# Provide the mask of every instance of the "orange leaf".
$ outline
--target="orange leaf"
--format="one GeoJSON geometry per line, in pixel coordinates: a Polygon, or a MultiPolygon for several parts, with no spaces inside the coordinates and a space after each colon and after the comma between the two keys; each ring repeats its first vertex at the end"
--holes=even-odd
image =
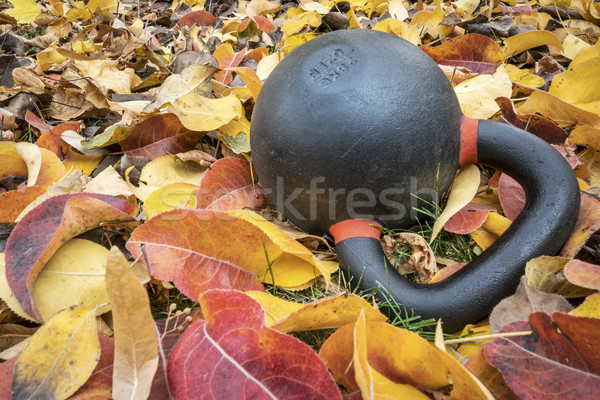
{"type": "Polygon", "coordinates": [[[26,188],[23,190],[13,190],[0,195],[0,222],[15,222],[16,219],[25,208],[34,200],[39,196],[43,194],[46,190],[39,186],[31,186],[26,188]]]}
{"type": "Polygon", "coordinates": [[[564,274],[568,281],[575,285],[591,289],[600,290],[600,265],[591,264],[580,260],[575,259],[568,262],[564,267],[564,274]]]}
{"type": "Polygon", "coordinates": [[[594,232],[600,230],[600,201],[595,197],[584,192],[581,193],[581,203],[579,216],[571,235],[563,247],[559,255],[563,257],[572,258],[577,254],[594,232]]]}
{"type": "Polygon", "coordinates": [[[131,221],[133,212],[130,204],[126,201],[116,197],[106,195],[78,193],[53,196],[26,214],[11,233],[6,246],[6,275],[12,291],[26,313],[38,322],[42,320],[33,301],[32,290],[34,281],[44,265],[64,242],[84,232],[104,224],[111,224],[131,221]]]}
{"type": "Polygon", "coordinates": [[[243,160],[229,157],[221,159],[214,163],[208,171],[203,176],[198,188],[197,201],[197,208],[208,209],[219,211],[223,211],[239,209],[246,207],[258,209],[263,208],[265,201],[264,194],[262,188],[254,182],[250,164],[243,160]]]}
{"type": "MultiPolygon", "coordinates": [[[[246,52],[246,48],[236,54],[233,49],[230,43],[226,43],[221,45],[214,51],[213,56],[218,62],[219,68],[223,70],[234,67],[238,66],[244,58],[246,52]]],[[[231,82],[231,71],[221,71],[221,72],[214,74],[215,79],[222,83],[226,85],[231,82]]]]}

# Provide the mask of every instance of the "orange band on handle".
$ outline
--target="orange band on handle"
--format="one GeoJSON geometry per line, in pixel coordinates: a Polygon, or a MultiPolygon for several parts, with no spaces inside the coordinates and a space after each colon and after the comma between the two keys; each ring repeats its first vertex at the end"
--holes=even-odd
{"type": "Polygon", "coordinates": [[[381,232],[380,224],[372,220],[360,219],[349,219],[337,223],[331,226],[329,230],[333,237],[336,244],[348,238],[367,237],[379,239],[381,232]]]}
{"type": "Polygon", "coordinates": [[[460,139],[460,150],[459,163],[462,165],[470,163],[477,163],[477,148],[478,126],[479,120],[470,118],[464,116],[462,120],[460,139]]]}

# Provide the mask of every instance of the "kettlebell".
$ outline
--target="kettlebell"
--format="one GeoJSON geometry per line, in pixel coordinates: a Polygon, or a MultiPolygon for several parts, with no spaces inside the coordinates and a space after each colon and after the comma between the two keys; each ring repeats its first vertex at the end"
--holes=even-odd
{"type": "Polygon", "coordinates": [[[390,298],[405,306],[407,315],[417,315],[424,319],[442,318],[444,331],[451,332],[484,318],[501,299],[515,292],[527,261],[538,256],[556,254],[568,238],[578,216],[580,194],[575,175],[565,159],[546,142],[527,132],[501,122],[471,119],[464,116],[450,81],[433,60],[416,46],[391,34],[365,29],[353,29],[326,33],[299,46],[281,61],[266,80],[256,100],[251,119],[251,155],[259,182],[282,215],[307,232],[320,235],[331,235],[335,243],[341,268],[361,290],[375,290],[375,297],[383,301],[390,298]],[[509,229],[484,252],[462,269],[439,283],[419,284],[409,281],[396,272],[385,256],[379,241],[381,228],[408,229],[425,217],[424,211],[432,212],[450,186],[460,165],[478,163],[500,170],[517,180],[526,192],[526,205],[509,229]]]}

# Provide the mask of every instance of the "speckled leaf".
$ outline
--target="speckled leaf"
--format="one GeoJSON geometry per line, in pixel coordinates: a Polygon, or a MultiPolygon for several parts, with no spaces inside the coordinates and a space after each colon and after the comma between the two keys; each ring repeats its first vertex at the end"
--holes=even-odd
{"type": "Polygon", "coordinates": [[[12,387],[12,400],[29,399],[66,399],[85,383],[95,368],[100,356],[100,345],[96,331],[95,310],[84,306],[77,306],[62,311],[56,314],[35,333],[27,345],[19,355],[15,366],[12,387]]]}
{"type": "Polygon", "coordinates": [[[592,195],[582,192],[580,210],[579,216],[571,235],[561,250],[559,256],[570,258],[574,258],[579,251],[591,236],[594,233],[600,229],[600,200],[592,195]]]}

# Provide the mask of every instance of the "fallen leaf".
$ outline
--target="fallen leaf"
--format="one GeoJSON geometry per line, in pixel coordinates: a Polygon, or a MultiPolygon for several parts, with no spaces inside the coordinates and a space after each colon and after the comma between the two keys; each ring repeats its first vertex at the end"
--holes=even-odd
{"type": "Polygon", "coordinates": [[[177,21],[177,26],[182,27],[190,27],[194,25],[203,26],[214,26],[216,23],[216,18],[210,13],[206,11],[202,10],[196,10],[188,13],[182,17],[177,21]]]}
{"type": "Polygon", "coordinates": [[[104,280],[105,267],[108,250],[99,244],[83,239],[71,239],[59,248],[48,261],[38,275],[33,285],[32,294],[34,302],[43,321],[48,321],[55,313],[72,306],[81,305],[93,308],[104,306],[96,311],[98,315],[111,309],[105,305],[109,301],[104,280]]]}
{"type": "Polygon", "coordinates": [[[434,241],[437,236],[448,220],[470,202],[477,192],[480,182],[480,175],[479,168],[473,164],[467,164],[462,167],[455,178],[452,185],[446,206],[443,211],[434,223],[430,244],[434,241]]]}
{"type": "Polygon", "coordinates": [[[364,311],[366,320],[386,321],[387,317],[377,310],[361,297],[353,294],[343,293],[327,297],[305,304],[293,303],[263,292],[248,291],[247,294],[259,302],[265,311],[267,320],[267,325],[271,328],[284,333],[294,332],[318,329],[336,328],[356,321],[360,313],[364,311]]]}
{"type": "Polygon", "coordinates": [[[83,139],[80,143],[85,149],[90,150],[98,149],[119,143],[128,137],[132,130],[130,126],[113,125],[105,130],[101,133],[92,137],[83,139]]]}
{"type": "Polygon", "coordinates": [[[192,92],[179,98],[173,102],[169,110],[177,115],[184,127],[196,131],[210,131],[221,127],[236,118],[240,118],[243,113],[243,109],[239,99],[234,96],[229,96],[217,99],[212,99],[204,97],[197,93],[192,92]]]}
{"type": "Polygon", "coordinates": [[[461,234],[468,234],[481,227],[486,220],[491,211],[495,211],[495,208],[486,204],[482,204],[473,202],[469,202],[455,214],[449,218],[447,222],[444,225],[444,230],[454,233],[461,234]]]}
{"type": "Polygon", "coordinates": [[[174,155],[175,158],[185,162],[186,161],[193,161],[203,166],[208,167],[212,166],[213,163],[217,162],[217,159],[210,154],[200,150],[190,150],[182,153],[178,153],[174,155]]]}
{"type": "Polygon", "coordinates": [[[396,267],[399,272],[408,271],[409,273],[416,272],[417,274],[417,281],[422,283],[427,282],[438,272],[435,256],[427,241],[420,235],[410,232],[401,232],[390,235],[391,238],[398,237],[405,242],[411,247],[411,254],[408,263],[400,265],[396,267]]]}
{"type": "Polygon", "coordinates": [[[571,235],[561,250],[559,255],[570,259],[574,258],[579,251],[591,236],[594,233],[600,229],[600,201],[596,197],[582,191],[581,196],[581,203],[579,215],[575,226],[572,231],[571,235]]]}
{"type": "Polygon", "coordinates": [[[508,38],[504,39],[504,51],[505,59],[516,55],[526,50],[532,49],[539,46],[546,45],[551,45],[562,51],[563,50],[563,46],[559,38],[553,32],[547,31],[540,31],[536,30],[534,31],[524,32],[508,38]]]}
{"type": "Polygon", "coordinates": [[[147,398],[150,393],[153,378],[158,366],[158,339],[156,327],[151,313],[149,300],[147,292],[131,269],[129,263],[116,246],[111,248],[106,264],[106,287],[112,311],[115,346],[115,355],[113,369],[113,388],[112,395],[117,399],[147,398]]]}
{"type": "Polygon", "coordinates": [[[501,47],[493,40],[486,36],[474,33],[459,36],[434,47],[430,46],[418,46],[439,64],[460,67],[465,67],[472,71],[479,73],[494,73],[497,67],[503,63],[504,59],[504,54],[501,47]]]}
{"type": "Polygon", "coordinates": [[[466,368],[478,378],[490,391],[497,399],[508,400],[516,400],[520,398],[514,394],[507,384],[499,371],[488,363],[484,356],[483,347],[479,351],[469,357],[464,364],[466,368]]]}
{"type": "Polygon", "coordinates": [[[152,160],[161,156],[183,152],[193,149],[199,138],[204,134],[184,128],[176,115],[171,113],[167,113],[153,116],[135,125],[127,137],[119,142],[122,150],[129,156],[142,156],[147,157],[152,160]]]}
{"type": "Polygon", "coordinates": [[[25,208],[34,200],[45,192],[45,189],[39,186],[29,186],[21,190],[15,190],[0,194],[0,223],[4,222],[7,223],[15,222],[16,219],[25,208]]]}
{"type": "Polygon", "coordinates": [[[598,318],[600,319],[600,294],[596,293],[596,294],[588,296],[584,302],[574,309],[569,312],[570,315],[589,317],[598,318]]]}
{"type": "Polygon", "coordinates": [[[499,302],[492,311],[489,318],[492,333],[498,333],[506,325],[510,323],[519,321],[526,320],[531,313],[536,312],[540,312],[552,313],[557,311],[564,312],[569,312],[573,308],[567,300],[563,297],[555,294],[545,293],[531,288],[527,283],[526,277],[522,276],[518,287],[514,295],[508,297],[499,302]]]}
{"type": "Polygon", "coordinates": [[[498,189],[498,196],[505,216],[512,221],[514,221],[525,206],[526,198],[525,192],[519,183],[511,177],[503,173],[500,178],[498,189]]]}
{"type": "Polygon", "coordinates": [[[600,56],[578,64],[564,72],[555,76],[549,89],[549,93],[556,96],[566,102],[593,113],[600,116],[600,56]]]}
{"type": "Polygon", "coordinates": [[[44,265],[56,251],[65,241],[102,224],[109,224],[127,222],[132,221],[131,206],[124,200],[111,196],[92,194],[68,194],[52,197],[26,214],[13,230],[6,245],[6,274],[11,290],[19,301],[24,311],[38,322],[42,320],[33,301],[31,292],[36,278],[44,265]],[[88,212],[93,209],[93,213],[88,212]]]}
{"type": "Polygon", "coordinates": [[[567,125],[571,123],[578,123],[592,126],[600,124],[600,116],[570,104],[547,92],[540,91],[536,91],[529,96],[527,100],[518,107],[518,112],[533,114],[538,113],[547,117],[560,125],[567,125]]]}
{"type": "Polygon", "coordinates": [[[229,290],[211,290],[199,298],[205,320],[197,320],[188,327],[169,356],[168,367],[169,386],[174,399],[194,398],[199,393],[204,393],[229,398],[254,398],[285,399],[296,398],[329,400],[342,398],[338,388],[325,366],[310,347],[295,338],[266,327],[264,313],[258,302],[243,293],[229,290]],[[295,366],[291,369],[290,362],[295,366]]]}
{"type": "Polygon", "coordinates": [[[510,226],[511,222],[509,219],[495,212],[491,212],[482,226],[471,233],[471,236],[481,249],[484,250],[488,248],[495,240],[503,234],[506,229],[510,226]]]}
{"type": "Polygon", "coordinates": [[[240,209],[247,207],[257,209],[263,208],[265,201],[265,197],[262,188],[254,182],[255,178],[251,170],[250,164],[246,161],[235,158],[228,157],[216,161],[204,175],[198,187],[197,198],[197,208],[209,209],[217,211],[224,211],[240,209]]]}
{"type": "Polygon", "coordinates": [[[486,360],[501,372],[509,387],[521,398],[529,398],[542,396],[546,399],[563,399],[566,392],[572,397],[580,399],[597,399],[600,395],[600,363],[599,354],[596,350],[600,344],[600,319],[572,316],[559,312],[553,313],[553,319],[542,311],[529,315],[529,322],[523,321],[507,325],[502,332],[526,331],[533,330],[535,335],[505,338],[497,338],[485,344],[484,351],[486,360]]]}
{"type": "Polygon", "coordinates": [[[0,364],[0,400],[10,400],[12,395],[11,392],[11,387],[13,378],[13,374],[14,366],[17,360],[17,356],[10,359],[0,364]]]}
{"type": "Polygon", "coordinates": [[[156,190],[149,195],[144,202],[147,220],[163,212],[181,208],[192,209],[196,209],[196,193],[198,189],[197,185],[186,183],[175,183],[166,185],[156,190]]]}
{"type": "MultiPolygon", "coordinates": [[[[98,87],[113,91],[114,93],[123,94],[127,94],[131,93],[131,88],[136,86],[141,83],[141,79],[137,76],[132,68],[126,68],[122,70],[118,69],[119,60],[101,59],[97,60],[71,60],[82,75],[96,83],[98,87]]],[[[88,7],[92,8],[88,3],[88,7]]]]}
{"type": "Polygon", "coordinates": [[[206,65],[190,65],[178,74],[171,75],[165,79],[157,93],[154,101],[143,110],[147,112],[157,108],[160,108],[166,104],[172,103],[179,98],[192,92],[196,92],[203,96],[209,96],[211,91],[209,79],[216,69],[206,65]]]}
{"type": "Polygon", "coordinates": [[[54,153],[46,149],[40,148],[35,144],[20,142],[15,145],[15,149],[21,156],[27,165],[28,171],[28,175],[27,186],[38,186],[46,188],[57,182],[67,174],[67,171],[63,164],[54,153]]]}
{"type": "Polygon", "coordinates": [[[99,360],[94,370],[87,381],[73,395],[69,397],[69,400],[98,400],[111,398],[112,394],[112,377],[114,353],[114,340],[99,332],[98,337],[100,344],[101,351],[99,360]]]}
{"type": "Polygon", "coordinates": [[[585,125],[578,124],[570,133],[568,139],[568,143],[578,145],[588,146],[595,150],[600,150],[600,129],[592,127],[585,125]]]}
{"type": "Polygon", "coordinates": [[[565,264],[563,272],[567,280],[574,285],[585,288],[597,290],[600,290],[600,266],[575,259],[576,260],[570,260],[565,264]]]}
{"type": "Polygon", "coordinates": [[[486,119],[492,116],[501,109],[495,102],[495,98],[500,97],[510,97],[512,93],[512,84],[504,66],[499,66],[493,75],[482,75],[463,81],[454,88],[462,110],[467,117],[473,118],[486,119]]]}
{"type": "Polygon", "coordinates": [[[97,335],[95,317],[95,310],[84,306],[76,306],[64,310],[56,314],[35,333],[27,345],[19,355],[15,365],[12,386],[12,399],[24,399],[39,398],[43,396],[50,398],[67,398],[83,385],[90,376],[100,358],[100,346],[97,335]]]}
{"type": "Polygon", "coordinates": [[[41,13],[41,11],[36,1],[32,0],[8,0],[13,6],[13,8],[3,11],[7,14],[15,18],[19,24],[28,24],[34,21],[41,13]]]}
{"type": "Polygon", "coordinates": [[[215,288],[264,291],[261,281],[287,288],[293,288],[307,283],[322,275],[329,281],[329,270],[304,247],[258,215],[250,212],[238,210],[225,213],[209,210],[181,210],[168,211],[158,215],[135,230],[126,245],[134,257],[141,256],[141,245],[150,263],[147,267],[155,278],[174,282],[175,286],[191,299],[198,298],[203,292],[215,288]],[[228,237],[227,242],[217,238],[228,237]]]}
{"type": "Polygon", "coordinates": [[[588,289],[579,287],[573,284],[566,279],[563,273],[563,269],[570,259],[557,256],[541,256],[530,260],[526,264],[525,271],[528,286],[536,290],[547,293],[555,293],[567,298],[578,297],[584,297],[592,292],[588,289]]]}

